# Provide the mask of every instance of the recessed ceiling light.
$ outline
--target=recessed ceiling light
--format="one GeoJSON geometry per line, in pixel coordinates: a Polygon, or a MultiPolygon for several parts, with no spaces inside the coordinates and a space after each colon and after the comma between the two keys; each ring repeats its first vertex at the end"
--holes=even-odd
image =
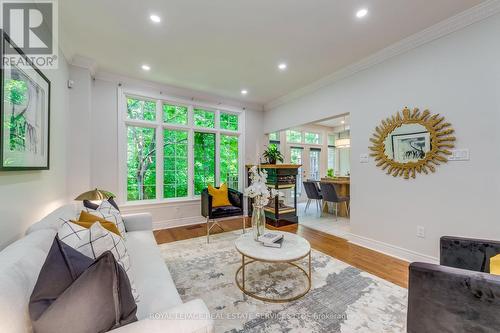
{"type": "Polygon", "coordinates": [[[278,66],[279,69],[283,71],[287,69],[287,64],[285,63],[280,63],[278,66]]]}
{"type": "Polygon", "coordinates": [[[342,119],[341,124],[345,124],[345,121],[343,120],[342,119]]]}
{"type": "Polygon", "coordinates": [[[146,71],[148,71],[152,68],[148,65],[144,64],[143,66],[142,64],[142,69],[146,71]]]}
{"type": "Polygon", "coordinates": [[[245,89],[241,90],[241,92],[242,95],[247,95],[248,93],[249,92],[245,89]]]}
{"type": "Polygon", "coordinates": [[[366,8],[362,8],[364,9],[361,9],[356,12],[356,16],[357,18],[361,18],[365,17],[368,13],[368,10],[366,8]]]}
{"type": "Polygon", "coordinates": [[[151,15],[150,16],[151,21],[153,21],[155,23],[159,23],[161,22],[161,18],[157,15],[153,15],[155,14],[151,15]]]}

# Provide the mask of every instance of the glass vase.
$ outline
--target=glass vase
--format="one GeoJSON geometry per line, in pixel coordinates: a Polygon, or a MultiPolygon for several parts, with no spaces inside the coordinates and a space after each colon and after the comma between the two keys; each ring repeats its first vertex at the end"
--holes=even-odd
{"type": "Polygon", "coordinates": [[[252,230],[255,242],[259,240],[257,239],[265,233],[265,229],[266,219],[264,210],[263,206],[253,204],[252,220],[252,230]]]}

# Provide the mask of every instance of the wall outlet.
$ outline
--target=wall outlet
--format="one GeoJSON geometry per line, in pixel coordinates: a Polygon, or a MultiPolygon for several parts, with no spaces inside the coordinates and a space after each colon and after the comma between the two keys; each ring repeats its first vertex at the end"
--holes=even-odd
{"type": "Polygon", "coordinates": [[[417,234],[416,232],[417,237],[421,238],[425,238],[425,228],[422,226],[417,226],[417,234]]]}
{"type": "Polygon", "coordinates": [[[360,159],[360,163],[368,163],[369,161],[369,155],[365,153],[361,154],[360,153],[359,161],[360,159]]]}
{"type": "Polygon", "coordinates": [[[451,161],[466,161],[470,160],[470,158],[469,149],[454,149],[450,151],[452,154],[448,156],[448,160],[451,161]]]}

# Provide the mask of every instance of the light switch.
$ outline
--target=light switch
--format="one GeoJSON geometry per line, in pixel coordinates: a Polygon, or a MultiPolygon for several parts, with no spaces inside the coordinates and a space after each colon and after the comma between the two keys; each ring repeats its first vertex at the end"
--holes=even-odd
{"type": "Polygon", "coordinates": [[[368,154],[364,153],[362,154],[360,154],[360,163],[367,163],[369,162],[369,158],[368,154]]]}
{"type": "Polygon", "coordinates": [[[450,151],[453,152],[451,153],[453,154],[448,156],[448,160],[451,161],[466,161],[470,160],[470,158],[469,149],[454,149],[450,151]]]}

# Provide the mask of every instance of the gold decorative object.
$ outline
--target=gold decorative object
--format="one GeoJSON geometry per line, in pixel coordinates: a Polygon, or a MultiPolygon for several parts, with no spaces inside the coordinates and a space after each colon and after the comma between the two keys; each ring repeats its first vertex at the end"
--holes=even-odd
{"type": "Polygon", "coordinates": [[[73,200],[80,201],[87,200],[91,201],[106,200],[110,198],[115,196],[114,194],[108,191],[100,190],[96,188],[96,189],[82,193],[73,200]]]}
{"type": "Polygon", "coordinates": [[[382,120],[381,125],[375,128],[375,132],[370,140],[373,145],[369,148],[372,152],[370,155],[375,158],[378,167],[395,177],[401,176],[406,179],[415,178],[417,173],[424,173],[435,172],[437,166],[448,161],[447,156],[452,154],[450,150],[454,148],[454,143],[457,139],[452,135],[454,131],[450,123],[445,122],[445,118],[437,114],[432,115],[430,111],[426,110],[422,112],[417,108],[411,109],[405,108],[386,120],[382,120]],[[415,156],[415,152],[413,150],[409,161],[404,163],[396,158],[396,152],[394,146],[394,137],[398,135],[402,136],[419,134],[423,133],[428,136],[430,140],[430,145],[425,152],[420,145],[420,155],[415,156]],[[405,134],[393,134],[404,125],[423,126],[427,132],[405,134]],[[392,142],[392,147],[386,147],[387,142],[389,135],[392,142]],[[387,153],[392,149],[392,159],[387,153]]]}

